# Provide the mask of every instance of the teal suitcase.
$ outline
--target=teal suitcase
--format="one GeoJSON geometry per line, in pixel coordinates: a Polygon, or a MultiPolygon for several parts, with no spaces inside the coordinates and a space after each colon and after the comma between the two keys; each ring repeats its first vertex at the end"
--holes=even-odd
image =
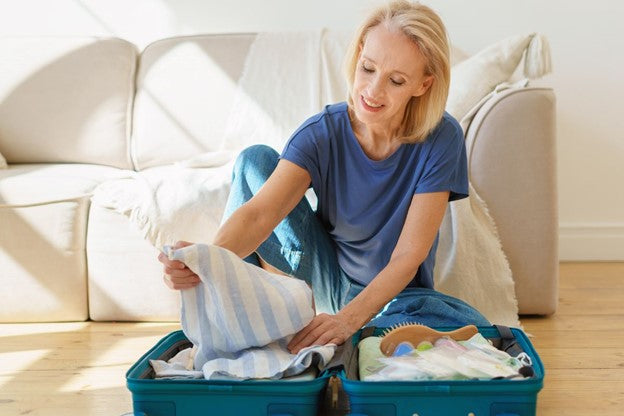
{"type": "MultiPolygon", "coordinates": [[[[518,351],[525,351],[532,360],[533,376],[520,380],[487,380],[362,382],[357,378],[357,344],[363,337],[382,334],[383,328],[366,328],[358,332],[339,349],[332,363],[316,379],[307,381],[229,381],[156,379],[148,360],[155,359],[167,360],[183,349],[191,345],[181,330],[173,332],[162,339],[130,368],[126,375],[127,387],[132,392],[134,416],[178,416],[201,415],[236,416],[242,415],[261,416],[327,416],[332,415],[373,416],[535,416],[537,395],[543,385],[544,370],[540,359],[526,335],[519,329],[506,329],[507,338],[500,335],[504,327],[480,327],[479,331],[497,345],[506,342],[505,350],[510,344],[518,351]]],[[[444,331],[456,328],[435,328],[444,331]]]]}
{"type": "Polygon", "coordinates": [[[300,381],[235,381],[154,379],[154,374],[149,359],[168,360],[181,350],[192,346],[181,331],[175,331],[166,336],[138,360],[126,373],[127,386],[132,394],[134,416],[182,416],[195,415],[236,416],[316,416],[319,411],[319,406],[330,375],[322,374],[314,380],[300,381]]]}
{"type": "MultiPolygon", "coordinates": [[[[535,416],[536,412],[537,395],[543,386],[544,370],[541,360],[525,334],[519,329],[493,326],[477,328],[484,337],[492,340],[497,348],[508,351],[514,356],[523,351],[531,358],[533,375],[520,380],[464,380],[442,381],[409,381],[367,382],[358,380],[357,371],[357,343],[366,336],[382,334],[383,329],[367,328],[356,333],[350,342],[345,344],[342,354],[342,362],[336,371],[344,392],[348,398],[351,416],[449,416],[453,415],[474,416],[535,416]],[[501,332],[507,336],[501,336],[501,332]]],[[[435,328],[442,331],[457,329],[453,328],[435,328]]]]}

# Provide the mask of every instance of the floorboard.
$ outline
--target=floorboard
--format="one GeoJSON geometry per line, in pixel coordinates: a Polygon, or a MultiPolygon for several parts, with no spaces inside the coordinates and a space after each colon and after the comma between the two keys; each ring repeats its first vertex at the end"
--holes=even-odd
{"type": "MultiPolygon", "coordinates": [[[[0,415],[64,416],[107,415],[119,416],[132,410],[131,396],[125,385],[125,372],[145,352],[166,334],[180,328],[177,323],[114,323],[79,322],[44,324],[0,324],[0,415]]],[[[538,416],[570,416],[583,415],[624,416],[624,263],[561,263],[560,268],[560,301],[557,313],[548,317],[525,316],[520,320],[546,367],[544,387],[538,397],[538,416]]]]}

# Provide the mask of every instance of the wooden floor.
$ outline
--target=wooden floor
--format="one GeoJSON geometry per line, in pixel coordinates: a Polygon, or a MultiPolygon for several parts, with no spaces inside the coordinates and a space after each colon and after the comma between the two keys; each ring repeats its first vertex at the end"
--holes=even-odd
{"type": "MultiPolygon", "coordinates": [[[[132,410],[130,393],[125,386],[125,372],[135,361],[164,335],[180,327],[175,323],[106,323],[80,322],[53,324],[0,324],[0,415],[121,415],[132,410]]],[[[538,415],[583,415],[624,416],[624,263],[562,263],[560,271],[560,301],[558,313],[551,317],[522,317],[525,331],[533,335],[532,341],[543,361],[546,369],[545,387],[538,397],[538,415]]]]}

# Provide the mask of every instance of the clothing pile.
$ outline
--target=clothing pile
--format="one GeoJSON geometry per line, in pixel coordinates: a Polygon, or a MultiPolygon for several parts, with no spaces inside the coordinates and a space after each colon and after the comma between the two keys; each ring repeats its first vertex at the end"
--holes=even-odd
{"type": "Polygon", "coordinates": [[[462,380],[477,379],[481,380],[498,379],[524,379],[526,372],[522,369],[531,365],[531,359],[524,353],[514,357],[503,351],[496,349],[485,337],[478,333],[465,341],[456,341],[449,337],[441,337],[434,342],[424,341],[415,346],[406,342],[398,345],[392,356],[387,357],[382,354],[380,346],[383,337],[368,337],[359,342],[359,370],[360,380],[366,381],[429,380],[462,380]]]}

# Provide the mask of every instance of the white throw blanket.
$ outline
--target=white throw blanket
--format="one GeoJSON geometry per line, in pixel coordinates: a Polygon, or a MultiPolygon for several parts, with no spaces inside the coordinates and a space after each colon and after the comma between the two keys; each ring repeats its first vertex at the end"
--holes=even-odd
{"type": "MultiPolygon", "coordinates": [[[[266,143],[280,151],[290,135],[306,118],[319,112],[324,104],[342,101],[346,99],[346,84],[342,76],[342,61],[347,42],[346,35],[324,32],[307,33],[260,33],[250,49],[229,119],[222,151],[207,153],[170,167],[145,170],[128,179],[106,183],[96,189],[93,201],[127,215],[149,241],[158,248],[176,241],[211,242],[221,218],[229,189],[232,161],[229,156],[234,156],[243,148],[251,144],[266,143]],[[189,167],[205,167],[196,170],[189,167]]],[[[494,223],[484,203],[472,188],[469,198],[451,203],[441,228],[435,275],[436,289],[468,302],[492,322],[509,326],[519,326],[517,304],[510,267],[501,247],[494,223]]],[[[454,114],[466,126],[476,109],[464,114],[454,114]]]]}
{"type": "Polygon", "coordinates": [[[174,165],[149,169],[135,173],[131,177],[104,182],[97,187],[91,201],[100,206],[112,209],[128,217],[130,221],[152,245],[159,249],[166,245],[172,245],[179,240],[195,242],[212,242],[221,221],[230,187],[233,163],[229,162],[221,166],[198,169],[186,168],[174,165]]]}
{"type": "Polygon", "coordinates": [[[318,32],[259,33],[250,48],[231,112],[227,123],[223,147],[236,152],[244,148],[257,143],[266,144],[281,152],[287,140],[298,127],[309,117],[319,112],[324,105],[345,100],[347,86],[341,71],[341,65],[348,38],[344,33],[323,31],[318,32]]]}
{"type": "Polygon", "coordinates": [[[484,202],[470,185],[469,197],[450,203],[441,226],[434,270],[434,281],[436,290],[463,300],[475,308],[492,323],[513,327],[521,327],[518,317],[518,309],[511,269],[502,248],[494,222],[489,214],[484,202]]]}

